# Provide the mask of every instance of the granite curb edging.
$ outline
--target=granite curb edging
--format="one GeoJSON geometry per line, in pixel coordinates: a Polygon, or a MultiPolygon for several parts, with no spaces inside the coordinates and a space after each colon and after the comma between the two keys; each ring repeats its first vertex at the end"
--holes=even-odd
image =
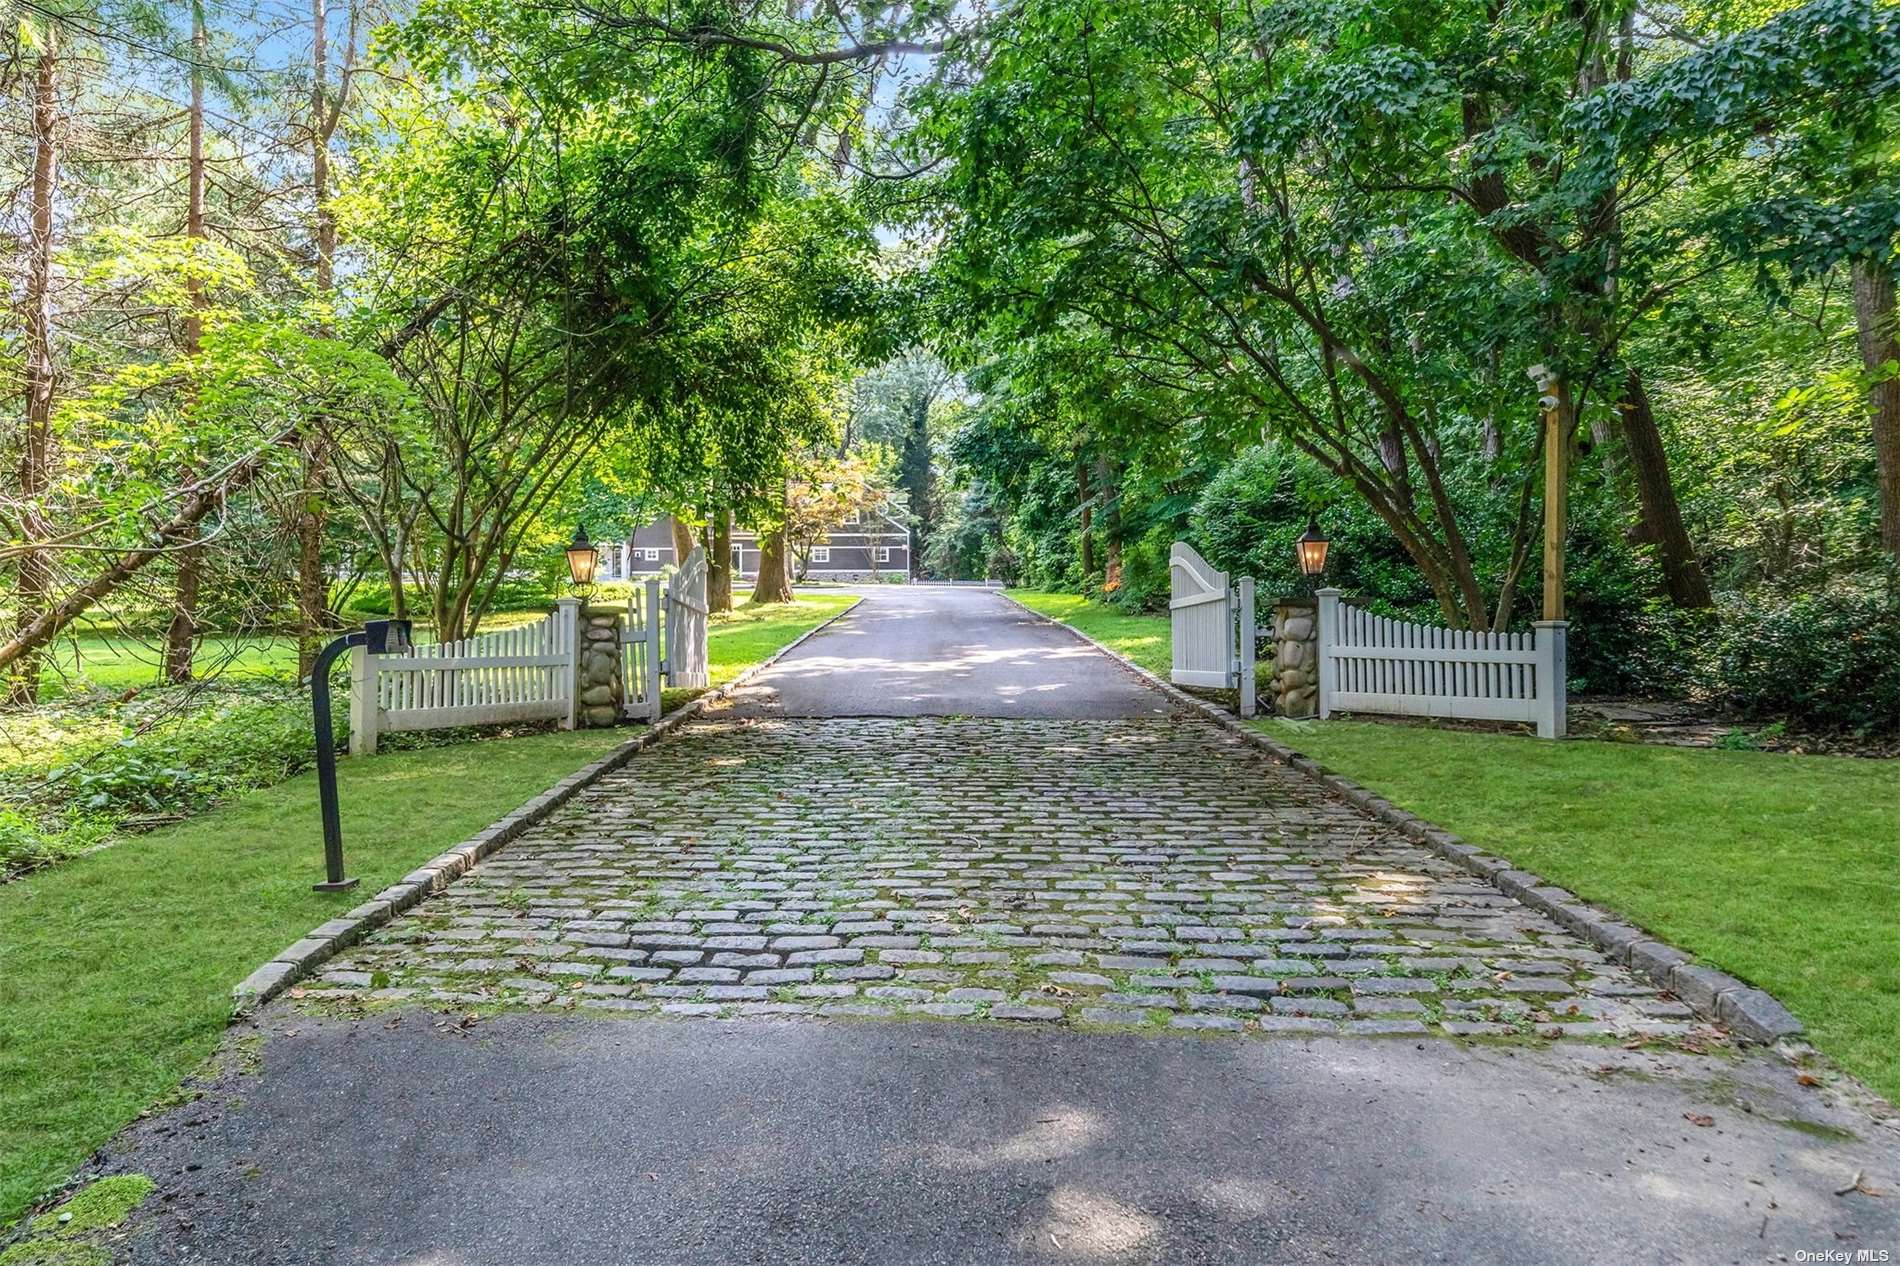
{"type": "Polygon", "coordinates": [[[715,703],[723,700],[813,636],[853,610],[863,599],[859,597],[726,683],[702,693],[594,761],[562,779],[457,846],[433,858],[361,904],[315,928],[266,962],[233,988],[232,1018],[239,1018],[272,999],[306,977],[335,954],[447,886],[551,814],[581,790],[627,764],[639,752],[663,740],[715,703]]]}
{"type": "Polygon", "coordinates": [[[1486,880],[1507,895],[1553,919],[1562,928],[1595,944],[1616,960],[1651,978],[1704,1018],[1724,1025],[1742,1039],[1769,1044],[1803,1036],[1803,1024],[1769,993],[1695,960],[1692,956],[1611,913],[1586,902],[1568,890],[1493,855],[1323,766],[1317,761],[1242,722],[1214,704],[1186,692],[1071,625],[1037,611],[1007,593],[995,589],[998,596],[1038,620],[1061,627],[1176,703],[1267,753],[1274,760],[1300,772],[1403,835],[1486,880]]]}

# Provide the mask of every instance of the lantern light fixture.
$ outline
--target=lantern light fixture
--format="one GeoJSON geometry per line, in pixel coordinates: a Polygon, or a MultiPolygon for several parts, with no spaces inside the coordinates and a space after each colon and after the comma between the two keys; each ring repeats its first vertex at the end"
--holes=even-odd
{"type": "Polygon", "coordinates": [[[599,558],[599,550],[588,538],[584,525],[577,525],[577,530],[574,538],[565,551],[573,586],[577,592],[584,595],[593,589],[599,558]]]}
{"type": "Polygon", "coordinates": [[[1310,519],[1307,529],[1295,542],[1296,556],[1302,574],[1310,578],[1321,575],[1325,567],[1330,544],[1329,539],[1319,531],[1315,520],[1310,519]]]}

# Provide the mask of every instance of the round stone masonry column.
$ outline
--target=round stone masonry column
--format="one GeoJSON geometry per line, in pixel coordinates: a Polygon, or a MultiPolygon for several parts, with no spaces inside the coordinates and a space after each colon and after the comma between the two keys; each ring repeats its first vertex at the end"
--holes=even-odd
{"type": "Polygon", "coordinates": [[[1318,715],[1318,612],[1316,603],[1309,599],[1288,598],[1276,602],[1272,627],[1274,647],[1273,707],[1276,714],[1291,718],[1310,718],[1318,715]]]}
{"type": "Polygon", "coordinates": [[[579,705],[576,723],[583,728],[600,728],[617,724],[624,714],[625,688],[620,640],[624,611],[617,606],[585,606],[578,620],[581,640],[579,672],[579,705]]]}

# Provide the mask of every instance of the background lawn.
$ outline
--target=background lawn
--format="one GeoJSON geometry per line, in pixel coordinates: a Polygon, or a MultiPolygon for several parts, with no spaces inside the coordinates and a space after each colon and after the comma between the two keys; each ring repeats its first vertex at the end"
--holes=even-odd
{"type": "MultiPolygon", "coordinates": [[[[232,985],[291,941],[470,835],[629,736],[627,728],[541,734],[343,760],[338,773],[348,872],[363,881],[354,892],[326,896],[309,890],[323,872],[314,776],[300,775],[177,826],[161,829],[0,886],[0,1225],[13,1218],[152,1102],[167,1093],[215,1049],[227,1021],[232,985]]],[[[713,681],[721,684],[852,602],[849,595],[830,595],[790,606],[741,611],[713,623],[709,641],[713,681]]]]}
{"type": "Polygon", "coordinates": [[[1124,614],[1081,595],[1008,588],[1006,593],[1035,611],[1068,624],[1165,679],[1171,668],[1170,622],[1166,615],[1124,614]]]}
{"type": "MultiPolygon", "coordinates": [[[[1779,997],[1805,1023],[1816,1045],[1895,1102],[1900,1098],[1900,843],[1900,762],[1583,741],[1549,743],[1522,736],[1365,721],[1292,722],[1263,718],[1260,728],[1404,807],[1609,909],[1779,997]]],[[[1065,621],[1165,677],[1170,653],[1167,617],[1120,615],[1078,596],[1015,592],[1027,605],[1065,621]]]]}
{"type": "MultiPolygon", "coordinates": [[[[91,629],[60,639],[47,649],[42,668],[42,699],[48,701],[93,688],[117,691],[159,685],[163,634],[141,636],[122,632],[91,629]]],[[[228,684],[263,681],[295,682],[297,661],[295,637],[280,634],[257,633],[241,635],[213,634],[202,637],[194,655],[194,673],[200,678],[213,678],[228,684]]],[[[483,619],[481,632],[492,632],[538,621],[546,616],[546,609],[494,612],[483,619]]],[[[435,641],[427,625],[419,622],[415,633],[419,642],[435,641]]]]}
{"type": "MultiPolygon", "coordinates": [[[[721,686],[813,627],[857,603],[856,595],[800,590],[793,604],[742,605],[729,614],[713,617],[709,632],[709,673],[711,688],[721,686]]],[[[662,690],[663,704],[668,711],[701,692],[682,688],[662,690]]]]}

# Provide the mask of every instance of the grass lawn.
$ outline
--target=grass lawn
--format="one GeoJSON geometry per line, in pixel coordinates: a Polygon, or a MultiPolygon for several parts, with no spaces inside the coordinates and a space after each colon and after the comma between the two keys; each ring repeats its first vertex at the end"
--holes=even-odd
{"type": "Polygon", "coordinates": [[[1547,743],[1517,736],[1351,721],[1293,722],[1266,720],[1262,728],[1387,798],[1632,920],[1778,997],[1805,1023],[1817,1045],[1896,1103],[1900,1093],[1900,923],[1893,918],[1900,886],[1900,762],[1581,741],[1547,743]]]}
{"type": "MultiPolygon", "coordinates": [[[[226,1023],[231,986],[286,944],[479,829],[628,736],[625,729],[551,733],[341,761],[339,787],[349,873],[363,879],[356,892],[328,895],[309,890],[323,865],[314,780],[309,774],[246,795],[211,813],[0,886],[0,1225],[12,1219],[136,1115],[169,1091],[215,1049],[226,1023]]],[[[853,601],[843,594],[784,607],[740,611],[714,623],[708,640],[715,683],[735,675],[853,601]]]]}
{"type": "MultiPolygon", "coordinates": [[[[710,687],[721,686],[811,628],[855,604],[855,595],[806,590],[797,592],[797,602],[790,604],[773,604],[756,607],[747,602],[730,613],[713,617],[708,631],[710,687]]],[[[697,694],[698,690],[681,688],[663,690],[663,705],[668,711],[697,694]]]]}
{"type": "MultiPolygon", "coordinates": [[[[64,639],[49,648],[42,672],[42,697],[53,701],[77,689],[92,687],[117,691],[159,683],[160,639],[94,632],[64,639]]],[[[794,605],[740,606],[730,614],[713,617],[708,635],[713,685],[718,686],[812,625],[856,601],[852,595],[804,590],[794,605]]],[[[203,638],[194,658],[195,673],[229,682],[268,680],[292,682],[296,668],[296,639],[282,635],[260,634],[252,636],[213,635],[203,638]]],[[[488,632],[539,620],[544,612],[497,612],[483,623],[488,632]]],[[[425,630],[418,640],[429,640],[425,630]]],[[[677,701],[669,695],[668,707],[677,701]]]]}
{"type": "MultiPolygon", "coordinates": [[[[159,663],[162,656],[162,638],[144,639],[121,634],[90,633],[62,639],[49,648],[42,669],[42,699],[58,699],[76,690],[96,688],[118,691],[154,685],[160,681],[159,663]]],[[[213,635],[203,638],[194,656],[194,672],[199,676],[233,681],[275,680],[290,681],[296,673],[295,638],[262,634],[254,636],[213,635]]]]}
{"type": "Polygon", "coordinates": [[[1037,612],[1068,624],[1160,676],[1166,678],[1171,666],[1170,622],[1166,615],[1124,614],[1081,595],[1008,588],[1006,593],[1037,612]]]}
{"type": "MultiPolygon", "coordinates": [[[[42,669],[42,699],[55,700],[75,691],[96,688],[119,691],[159,684],[163,638],[159,635],[144,637],[92,630],[59,639],[47,650],[42,669]]],[[[249,635],[214,634],[202,638],[193,658],[196,676],[232,682],[267,680],[294,681],[297,662],[295,637],[261,633],[249,635]]],[[[543,617],[542,611],[496,612],[483,621],[483,631],[493,631],[532,622],[543,617]]],[[[418,630],[419,641],[431,640],[426,630],[418,630]]]]}
{"type": "MultiPolygon", "coordinates": [[[[1404,807],[1635,921],[1663,938],[1776,995],[1805,1023],[1816,1045],[1894,1102],[1900,1094],[1900,920],[1900,762],[1582,741],[1550,743],[1513,735],[1356,721],[1296,722],[1265,719],[1261,728],[1404,807]]],[[[1072,595],[1016,595],[1165,675],[1170,650],[1166,617],[1121,616],[1072,595]]]]}

